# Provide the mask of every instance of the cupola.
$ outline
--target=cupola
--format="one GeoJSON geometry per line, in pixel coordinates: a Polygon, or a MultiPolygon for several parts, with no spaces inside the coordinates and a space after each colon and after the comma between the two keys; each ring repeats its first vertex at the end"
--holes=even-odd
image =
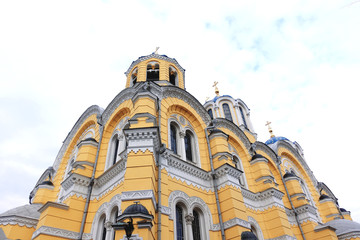
{"type": "Polygon", "coordinates": [[[254,134],[254,130],[250,118],[250,110],[244,102],[240,99],[236,99],[229,95],[220,95],[220,92],[217,86],[218,82],[214,82],[215,92],[216,96],[212,99],[207,101],[204,105],[206,110],[212,119],[219,118],[223,118],[234,123],[235,125],[239,126],[242,130],[246,130],[254,134]]]}
{"type": "Polygon", "coordinates": [[[126,88],[131,87],[135,85],[139,82],[151,81],[163,86],[169,85],[176,86],[180,88],[185,89],[185,84],[184,77],[185,71],[174,58],[170,58],[167,56],[158,54],[156,51],[151,54],[146,56],[142,56],[132,63],[128,69],[125,73],[127,79],[126,84],[126,88]]]}

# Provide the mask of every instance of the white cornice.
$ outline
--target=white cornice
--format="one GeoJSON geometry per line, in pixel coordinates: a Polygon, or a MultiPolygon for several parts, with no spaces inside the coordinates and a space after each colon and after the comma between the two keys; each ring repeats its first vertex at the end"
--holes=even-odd
{"type": "Polygon", "coordinates": [[[243,188],[242,191],[245,206],[248,208],[255,210],[264,211],[275,206],[284,209],[284,205],[282,201],[282,198],[284,194],[280,191],[274,188],[271,188],[266,190],[262,192],[254,193],[248,190],[243,188]]]}
{"type": "Polygon", "coordinates": [[[12,215],[13,216],[1,216],[0,219],[0,225],[5,225],[3,226],[10,225],[14,225],[25,226],[31,228],[36,228],[38,221],[38,219],[29,218],[20,216],[16,216],[12,215]]]}
{"type": "MultiPolygon", "coordinates": [[[[66,239],[71,239],[75,240],[79,239],[80,234],[77,232],[75,232],[67,230],[51,227],[46,226],[42,226],[34,232],[32,236],[32,239],[34,239],[40,235],[47,235],[55,237],[60,237],[66,239]]],[[[83,239],[92,239],[92,238],[91,234],[85,233],[84,232],[82,240],[83,239]]]]}

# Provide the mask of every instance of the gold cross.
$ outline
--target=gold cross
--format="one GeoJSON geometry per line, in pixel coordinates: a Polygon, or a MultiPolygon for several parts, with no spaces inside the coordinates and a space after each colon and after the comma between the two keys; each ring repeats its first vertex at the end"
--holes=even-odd
{"type": "Polygon", "coordinates": [[[217,86],[218,82],[216,81],[214,81],[213,87],[215,87],[215,93],[218,97],[219,95],[219,90],[217,86]]]}
{"type": "Polygon", "coordinates": [[[160,47],[156,47],[156,49],[154,53],[157,54],[158,54],[158,51],[160,47]]]}
{"type": "Polygon", "coordinates": [[[266,126],[268,127],[268,130],[271,136],[271,138],[275,137],[275,134],[274,136],[273,131],[270,125],[272,123],[268,121],[267,121],[265,125],[266,126]]]}

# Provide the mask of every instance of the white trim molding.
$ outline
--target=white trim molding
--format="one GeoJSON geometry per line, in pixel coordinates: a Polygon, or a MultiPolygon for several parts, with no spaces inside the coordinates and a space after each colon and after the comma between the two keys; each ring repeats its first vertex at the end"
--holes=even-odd
{"type": "Polygon", "coordinates": [[[1,216],[0,219],[0,225],[6,226],[7,225],[14,225],[25,226],[27,227],[36,229],[37,223],[38,223],[38,219],[36,219],[20,216],[1,216]]]}
{"type": "Polygon", "coordinates": [[[284,193],[274,188],[270,188],[262,192],[254,193],[246,189],[242,188],[242,192],[244,203],[247,208],[255,210],[264,211],[275,206],[280,208],[285,209],[283,203],[282,198],[284,195],[284,193]]]}
{"type": "MultiPolygon", "coordinates": [[[[80,234],[77,232],[75,232],[67,230],[51,227],[46,226],[42,226],[34,232],[32,236],[32,240],[40,235],[47,235],[55,237],[60,237],[66,239],[70,239],[75,240],[79,239],[80,234]]],[[[92,239],[91,234],[84,233],[82,239],[92,239]]]]}

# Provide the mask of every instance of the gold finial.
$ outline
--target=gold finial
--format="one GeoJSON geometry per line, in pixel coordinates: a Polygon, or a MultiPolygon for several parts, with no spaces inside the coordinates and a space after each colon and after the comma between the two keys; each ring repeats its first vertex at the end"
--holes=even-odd
{"type": "Polygon", "coordinates": [[[160,47],[156,47],[156,49],[154,53],[154,54],[158,54],[158,51],[160,47]]]}
{"type": "Polygon", "coordinates": [[[267,121],[265,125],[266,127],[267,125],[271,138],[275,137],[275,134],[274,136],[273,131],[270,125],[272,123],[268,121],[267,121]]]}
{"type": "Polygon", "coordinates": [[[218,82],[216,81],[214,81],[214,83],[212,87],[215,87],[215,93],[218,97],[219,95],[219,90],[217,86],[218,82]]]}

